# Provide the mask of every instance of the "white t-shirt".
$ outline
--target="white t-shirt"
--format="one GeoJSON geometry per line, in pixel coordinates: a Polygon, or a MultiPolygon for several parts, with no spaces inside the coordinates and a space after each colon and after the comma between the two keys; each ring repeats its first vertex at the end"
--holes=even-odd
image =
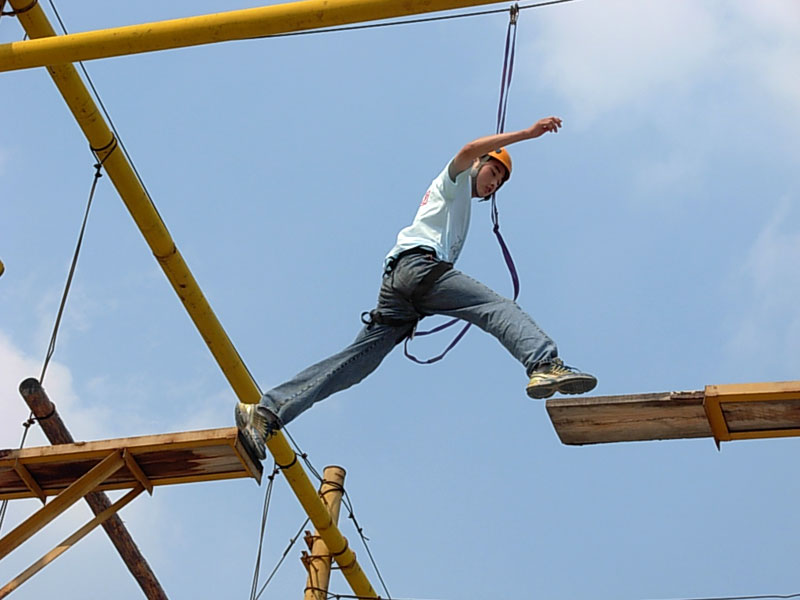
{"type": "Polygon", "coordinates": [[[461,251],[465,241],[470,222],[472,190],[470,173],[471,168],[459,173],[454,182],[450,177],[449,172],[450,162],[433,181],[424,195],[412,224],[399,232],[396,244],[386,257],[386,261],[406,250],[421,246],[432,249],[440,260],[455,263],[461,251]]]}

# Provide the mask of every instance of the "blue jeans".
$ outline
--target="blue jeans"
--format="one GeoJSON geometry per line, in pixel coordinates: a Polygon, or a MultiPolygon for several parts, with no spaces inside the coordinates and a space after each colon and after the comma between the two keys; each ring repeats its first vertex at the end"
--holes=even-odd
{"type": "Polygon", "coordinates": [[[358,383],[375,370],[387,354],[410,334],[420,317],[437,314],[460,318],[477,326],[496,337],[505,348],[524,365],[528,374],[557,356],[557,346],[515,302],[499,295],[486,286],[455,269],[448,270],[434,283],[427,293],[412,303],[411,298],[420,282],[438,262],[433,256],[426,254],[411,254],[401,258],[390,272],[384,275],[379,295],[377,308],[385,323],[373,322],[365,326],[350,345],[340,352],[309,367],[290,380],[265,393],[260,403],[278,416],[283,424],[287,424],[315,403],[358,383]]]}

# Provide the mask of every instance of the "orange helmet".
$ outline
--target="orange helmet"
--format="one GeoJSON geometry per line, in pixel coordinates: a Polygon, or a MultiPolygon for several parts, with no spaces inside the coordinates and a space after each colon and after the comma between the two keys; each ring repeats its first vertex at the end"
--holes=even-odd
{"type": "Polygon", "coordinates": [[[502,147],[498,149],[490,152],[486,155],[498,161],[505,166],[507,172],[504,181],[510,177],[512,169],[512,163],[510,155],[505,148],[502,147]]]}

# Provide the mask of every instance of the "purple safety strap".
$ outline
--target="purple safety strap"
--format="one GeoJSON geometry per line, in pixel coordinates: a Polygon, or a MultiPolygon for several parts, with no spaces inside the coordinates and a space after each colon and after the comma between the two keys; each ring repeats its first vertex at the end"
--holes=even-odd
{"type": "MultiPolygon", "coordinates": [[[[517,21],[519,13],[519,6],[516,2],[510,9],[510,18],[506,36],[503,68],[502,72],[496,128],[496,133],[503,133],[505,126],[508,97],[513,71],[517,25],[517,21]]],[[[417,364],[432,364],[441,360],[464,336],[471,326],[470,322],[466,324],[440,355],[427,359],[420,359],[411,354],[408,349],[408,342],[416,336],[424,336],[436,333],[455,325],[461,319],[455,318],[429,330],[413,333],[404,340],[404,355],[417,364]]],[[[513,301],[518,298],[520,287],[518,274],[510,252],[500,232],[499,225],[499,215],[496,204],[495,193],[491,197],[491,216],[493,227],[493,231],[501,248],[503,256],[510,273],[514,290],[513,301]]]]}

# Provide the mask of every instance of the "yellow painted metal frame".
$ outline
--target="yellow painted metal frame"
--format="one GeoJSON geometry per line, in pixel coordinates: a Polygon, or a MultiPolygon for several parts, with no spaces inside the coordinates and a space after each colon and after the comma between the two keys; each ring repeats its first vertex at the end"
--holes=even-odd
{"type": "Polygon", "coordinates": [[[706,386],[703,405],[713,436],[718,447],[721,441],[752,439],[762,439],[800,436],[800,428],[730,432],[723,411],[723,403],[733,403],[774,401],[800,399],[800,381],[756,383],[713,385],[706,386]]]}
{"type": "MultiPolygon", "coordinates": [[[[237,396],[244,403],[258,403],[261,392],[203,294],[156,209],[127,159],[117,147],[116,140],[71,61],[170,48],[339,25],[493,3],[497,0],[312,0],[219,14],[91,33],[57,36],[40,6],[24,0],[10,0],[12,7],[23,11],[17,15],[31,40],[0,46],[0,71],[47,65],[52,78],[162,268],[237,396]]],[[[283,434],[279,432],[269,440],[267,446],[320,536],[325,542],[355,594],[365,598],[379,598],[305,472],[283,434]]]]}
{"type": "MultiPolygon", "coordinates": [[[[96,31],[77,33],[45,39],[34,39],[0,45],[0,72],[67,63],[234,40],[248,39],[284,33],[302,31],[481,5],[497,3],[496,0],[307,0],[302,1],[122,27],[96,31]]],[[[22,8],[30,0],[11,0],[13,8],[22,8]]]]}

